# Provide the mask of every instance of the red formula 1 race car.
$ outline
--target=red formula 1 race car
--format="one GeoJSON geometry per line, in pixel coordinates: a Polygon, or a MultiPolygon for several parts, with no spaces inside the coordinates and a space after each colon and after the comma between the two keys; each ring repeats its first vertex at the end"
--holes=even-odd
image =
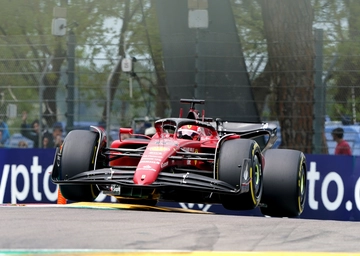
{"type": "Polygon", "coordinates": [[[270,149],[276,139],[276,126],[268,123],[252,123],[228,122],[205,117],[204,110],[200,116],[195,108],[195,104],[204,104],[204,100],[184,99],[180,102],[191,104],[187,117],[182,117],[182,109],[178,118],[166,118],[154,121],[155,133],[152,137],[132,134],[132,128],[120,128],[118,140],[113,141],[108,148],[105,133],[101,128],[91,127],[91,131],[79,130],[71,131],[66,137],[61,147],[57,149],[51,178],[55,184],[59,184],[62,195],[70,201],[94,201],[100,192],[117,198],[119,202],[154,205],[159,201],[186,202],[210,204],[221,204],[228,210],[248,210],[259,207],[264,215],[280,217],[295,217],[300,215],[303,210],[306,194],[306,163],[304,154],[300,151],[283,149],[270,149]]]}

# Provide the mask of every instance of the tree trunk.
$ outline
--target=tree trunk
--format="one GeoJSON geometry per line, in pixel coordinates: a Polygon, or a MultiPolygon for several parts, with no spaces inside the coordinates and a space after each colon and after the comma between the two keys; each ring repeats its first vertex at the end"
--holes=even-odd
{"type": "MultiPolygon", "coordinates": [[[[125,37],[125,32],[127,31],[129,23],[131,18],[130,11],[130,0],[126,0],[125,2],[124,0],[124,16],[122,20],[123,22],[122,26],[120,30],[119,44],[118,51],[118,56],[122,56],[124,59],[125,55],[124,49],[125,37]]],[[[111,115],[111,112],[114,99],[120,81],[121,69],[121,65],[118,65],[113,76],[111,81],[110,82],[110,111],[109,115],[111,115]]],[[[101,122],[106,123],[107,117],[107,104],[104,104],[104,105],[101,122]]]]}
{"type": "Polygon", "coordinates": [[[61,68],[64,61],[66,57],[66,52],[63,48],[61,42],[59,41],[54,53],[54,57],[51,63],[52,69],[44,78],[44,84],[45,88],[43,92],[43,97],[45,105],[43,116],[45,120],[48,127],[52,127],[55,122],[57,122],[57,107],[56,94],[61,74],[61,68]]]}
{"type": "Polygon", "coordinates": [[[266,104],[268,96],[270,96],[272,90],[271,89],[271,73],[269,72],[271,68],[270,67],[269,63],[267,63],[265,67],[263,72],[251,82],[251,85],[254,97],[254,100],[256,104],[261,120],[267,119],[271,117],[271,113],[265,117],[264,112],[264,108],[266,104]]]}
{"type": "Polygon", "coordinates": [[[313,124],[314,88],[314,40],[312,32],[313,16],[313,12],[310,0],[297,1],[281,0],[274,1],[262,0],[261,4],[265,35],[267,43],[269,63],[272,74],[272,81],[276,98],[275,107],[280,125],[282,141],[280,147],[300,150],[306,153],[312,153],[313,124]]]}
{"type": "Polygon", "coordinates": [[[155,116],[160,117],[166,117],[170,109],[169,99],[169,95],[166,83],[164,66],[163,65],[162,47],[161,46],[160,34],[157,21],[155,6],[156,6],[155,1],[151,1],[151,6],[152,10],[150,10],[151,14],[151,18],[147,19],[149,25],[146,29],[152,28],[152,37],[147,33],[148,42],[150,50],[150,54],[151,54],[154,65],[156,75],[155,92],[156,90],[155,101],[156,102],[155,109],[155,116]]]}

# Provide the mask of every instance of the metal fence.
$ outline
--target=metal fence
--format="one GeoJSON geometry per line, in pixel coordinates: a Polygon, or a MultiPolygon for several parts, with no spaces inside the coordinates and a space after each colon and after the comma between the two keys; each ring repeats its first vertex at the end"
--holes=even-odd
{"type": "MultiPolygon", "coordinates": [[[[64,134],[70,130],[76,128],[86,129],[90,125],[104,125],[104,118],[103,114],[106,108],[107,98],[106,88],[108,79],[114,66],[118,60],[115,55],[111,58],[101,53],[93,58],[74,56],[74,85],[69,84],[69,53],[65,53],[70,48],[65,38],[55,40],[52,36],[44,37],[1,36],[0,41],[0,113],[1,121],[7,125],[9,133],[9,140],[2,146],[11,147],[19,147],[22,141],[27,142],[29,147],[34,146],[33,141],[24,139],[21,135],[21,125],[26,121],[28,131],[32,130],[31,125],[34,120],[42,120],[41,129],[52,132],[54,125],[62,124],[64,134]],[[54,54],[48,49],[58,49],[65,54],[54,54]],[[71,111],[73,123],[72,127],[67,126],[71,111]],[[54,115],[55,119],[48,119],[47,115],[54,115]],[[56,67],[55,63],[60,63],[60,68],[56,67]],[[69,110],[72,103],[73,110],[69,110]],[[56,105],[55,114],[53,106],[56,105]]],[[[329,122],[333,125],[355,125],[353,130],[354,134],[350,136],[351,130],[347,130],[347,137],[353,137],[352,142],[356,144],[359,136],[356,126],[358,122],[358,105],[360,94],[360,61],[359,55],[352,51],[349,54],[333,51],[331,46],[345,42],[324,42],[324,50],[322,54],[322,83],[325,89],[325,98],[315,100],[322,100],[326,110],[324,117],[324,122],[329,122]]],[[[156,79],[152,60],[146,57],[137,56],[137,61],[134,65],[138,76],[144,77],[146,82],[141,85],[127,73],[122,73],[114,99],[110,118],[110,127],[114,130],[121,126],[130,126],[133,119],[148,116],[155,116],[154,104],[152,100],[153,90],[150,83],[156,79]]],[[[248,50],[244,54],[250,79],[254,81],[263,70],[267,61],[266,53],[253,51],[255,42],[242,42],[243,48],[248,50]]],[[[271,97],[267,97],[261,115],[261,119],[268,119],[269,106],[273,104],[271,97]]],[[[76,50],[86,51],[92,46],[86,45],[76,45],[76,50]]],[[[115,45],[97,45],[105,50],[116,49],[115,45]]],[[[6,137],[6,127],[2,127],[3,137],[6,137]]]]}
{"type": "MultiPolygon", "coordinates": [[[[28,147],[33,147],[34,142],[20,135],[26,131],[33,134],[33,122],[39,120],[41,130],[52,133],[55,126],[62,126],[63,136],[71,129],[88,129],[90,125],[98,125],[105,126],[103,114],[106,107],[107,98],[106,91],[107,81],[113,67],[118,59],[115,54],[112,58],[105,58],[102,54],[92,59],[85,57],[69,56],[69,42],[64,39],[55,41],[53,36],[44,37],[2,36],[0,40],[0,112],[2,137],[1,146],[12,147],[28,144],[28,147]],[[52,52],[56,48],[63,53],[59,56],[52,52]],[[74,60],[74,71],[69,70],[70,64],[74,60]],[[74,81],[69,81],[70,75],[74,74],[74,81]],[[61,67],[56,67],[56,63],[60,63],[61,67]],[[70,118],[72,125],[68,125],[70,118]],[[26,123],[26,130],[22,125],[26,123]]],[[[122,74],[112,109],[110,120],[111,128],[122,126],[130,126],[133,118],[138,117],[144,117],[154,112],[148,105],[149,100],[146,96],[151,89],[142,87],[132,79],[130,74],[122,74]]],[[[140,67],[138,74],[150,80],[153,75],[152,67],[147,64],[151,61],[146,58],[138,58],[136,66],[140,67]]],[[[91,45],[75,45],[77,51],[90,49],[91,45]]],[[[97,46],[109,49],[114,48],[114,45],[97,46]]]]}

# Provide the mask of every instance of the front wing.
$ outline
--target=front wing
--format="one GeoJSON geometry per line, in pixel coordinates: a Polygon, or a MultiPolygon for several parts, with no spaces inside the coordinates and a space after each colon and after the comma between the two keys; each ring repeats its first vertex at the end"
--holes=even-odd
{"type": "MultiPolygon", "coordinates": [[[[119,185],[123,187],[142,188],[174,188],[207,192],[210,192],[222,194],[232,194],[234,195],[243,193],[248,191],[249,187],[250,179],[246,180],[242,183],[240,188],[237,188],[223,181],[197,174],[191,173],[191,170],[185,173],[178,173],[160,172],[155,182],[149,185],[138,185],[133,182],[133,178],[135,171],[133,166],[114,168],[115,167],[105,168],[83,172],[66,180],[61,180],[56,177],[57,175],[56,165],[54,165],[54,169],[52,175],[52,181],[57,184],[64,185],[88,184],[99,185],[119,185]]],[[[244,167],[249,168],[247,163],[244,167]]]]}

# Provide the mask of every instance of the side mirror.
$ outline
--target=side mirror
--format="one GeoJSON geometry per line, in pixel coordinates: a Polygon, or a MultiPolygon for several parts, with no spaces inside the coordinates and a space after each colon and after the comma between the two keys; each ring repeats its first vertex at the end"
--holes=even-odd
{"type": "Polygon", "coordinates": [[[130,137],[133,133],[133,129],[131,128],[120,128],[119,131],[119,139],[120,141],[130,137]]]}

